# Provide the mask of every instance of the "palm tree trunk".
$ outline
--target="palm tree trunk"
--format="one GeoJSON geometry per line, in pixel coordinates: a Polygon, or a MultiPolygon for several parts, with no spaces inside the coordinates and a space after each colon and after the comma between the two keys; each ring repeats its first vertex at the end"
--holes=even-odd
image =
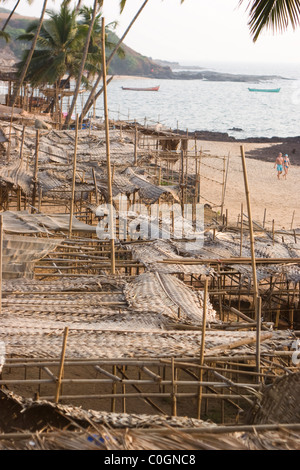
{"type": "Polygon", "coordinates": [[[10,13],[3,26],[1,30],[2,32],[5,31],[6,27],[14,13],[20,2],[20,0],[17,0],[17,1],[14,7],[10,13]]]}
{"type": "Polygon", "coordinates": [[[81,7],[82,0],[78,0],[78,2],[75,10],[76,10],[77,13],[81,7]]]}
{"type": "Polygon", "coordinates": [[[47,5],[47,0],[44,0],[44,2],[42,12],[39,21],[38,27],[34,37],[30,51],[28,55],[20,76],[20,77],[14,90],[14,91],[11,102],[11,106],[14,106],[20,90],[23,84],[28,68],[34,52],[38,38],[42,25],[47,5]]]}
{"type": "Polygon", "coordinates": [[[68,128],[78,95],[82,77],[83,76],[86,59],[87,57],[90,40],[96,17],[97,13],[97,5],[100,0],[94,0],[93,12],[87,35],[84,49],[79,72],[77,79],[74,93],[72,102],[66,118],[64,128],[68,128]]]}
{"type": "MultiPolygon", "coordinates": [[[[80,123],[82,122],[85,116],[93,104],[94,98],[95,100],[96,91],[102,77],[102,73],[101,71],[98,75],[97,79],[87,99],[80,116],[80,123]]],[[[107,69],[120,46],[136,20],[148,2],[150,0],[145,0],[144,2],[131,22],[121,38],[116,45],[114,49],[109,57],[107,61],[107,69]]]]}

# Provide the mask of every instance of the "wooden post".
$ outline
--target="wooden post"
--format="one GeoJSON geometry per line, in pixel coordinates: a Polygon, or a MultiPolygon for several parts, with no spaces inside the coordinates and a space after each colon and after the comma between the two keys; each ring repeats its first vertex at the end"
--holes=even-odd
{"type": "Polygon", "coordinates": [[[95,195],[97,207],[99,204],[99,198],[98,194],[97,181],[95,172],[94,167],[92,170],[94,183],[95,189],[95,195]]]}
{"type": "Polygon", "coordinates": [[[137,126],[135,123],[135,132],[134,149],[134,166],[137,166],[137,143],[138,135],[137,126]]]}
{"type": "Polygon", "coordinates": [[[273,246],[275,243],[275,222],[273,218],[272,223],[272,236],[273,246]]]}
{"type": "Polygon", "coordinates": [[[264,210],[263,224],[263,228],[265,228],[266,214],[266,207],[264,210]]]}
{"type": "Polygon", "coordinates": [[[70,210],[69,231],[69,238],[73,237],[72,236],[72,222],[74,210],[75,189],[76,178],[76,174],[77,154],[78,132],[79,118],[78,114],[76,117],[75,138],[75,142],[73,160],[73,169],[72,188],[70,206],[70,210]]]}
{"type": "Polygon", "coordinates": [[[253,292],[255,311],[255,318],[257,318],[257,305],[258,289],[256,269],[255,253],[254,242],[254,238],[252,218],[249,189],[248,185],[248,181],[246,163],[244,148],[244,146],[241,146],[241,151],[243,170],[245,189],[247,204],[249,227],[250,236],[251,252],[252,271],[253,275],[253,292]]]}
{"type": "Polygon", "coordinates": [[[293,223],[295,214],[295,209],[293,212],[291,223],[291,231],[293,227],[293,223]]]}
{"type": "MultiPolygon", "coordinates": [[[[111,412],[115,412],[116,410],[116,399],[117,398],[113,397],[111,399],[111,412]]],[[[117,391],[117,387],[116,382],[114,379],[112,386],[112,395],[115,395],[117,391]]],[[[116,376],[117,371],[116,366],[117,365],[113,365],[112,368],[112,375],[116,376]]]]}
{"type": "Polygon", "coordinates": [[[17,188],[17,211],[21,211],[21,189],[19,185],[17,188]]]}
{"type": "Polygon", "coordinates": [[[258,383],[260,380],[260,350],[261,330],[261,313],[262,301],[261,297],[258,297],[257,300],[258,305],[257,306],[257,314],[256,335],[256,370],[258,374],[257,377],[258,383]]]}
{"type": "Polygon", "coordinates": [[[177,396],[176,398],[177,387],[175,383],[176,381],[176,375],[174,363],[174,357],[172,357],[171,360],[171,366],[172,384],[172,411],[171,415],[173,416],[177,416],[177,396]]]}
{"type": "Polygon", "coordinates": [[[109,214],[110,219],[109,223],[110,227],[110,236],[111,258],[111,274],[115,274],[115,257],[114,234],[113,218],[112,207],[112,189],[111,174],[110,153],[109,130],[107,99],[106,69],[105,44],[105,20],[102,16],[102,66],[103,88],[104,107],[105,123],[106,147],[107,171],[108,196],[109,214]]]}
{"type": "MultiPolygon", "coordinates": [[[[205,280],[204,293],[203,311],[202,326],[202,335],[201,339],[200,356],[200,366],[204,365],[205,340],[206,326],[207,301],[208,287],[208,281],[207,279],[205,280]]],[[[202,387],[200,384],[199,388],[198,395],[197,418],[200,419],[201,415],[202,393],[202,387]]],[[[203,371],[204,373],[203,367],[201,367],[199,373],[199,381],[202,382],[203,376],[203,371]]]]}
{"type": "Polygon", "coordinates": [[[240,257],[242,256],[242,252],[243,238],[243,203],[241,203],[241,220],[240,237],[240,257]]]}
{"type": "Polygon", "coordinates": [[[22,166],[23,160],[23,152],[25,136],[25,126],[23,126],[22,135],[22,137],[20,149],[20,163],[22,166]]]}
{"type": "Polygon", "coordinates": [[[64,366],[65,355],[67,340],[69,328],[67,326],[64,331],[64,336],[62,350],[61,354],[60,363],[59,373],[57,381],[56,388],[55,403],[57,404],[59,400],[60,390],[61,386],[61,382],[63,374],[64,366]]]}
{"type": "Polygon", "coordinates": [[[36,132],[36,136],[35,155],[35,163],[34,167],[33,184],[32,203],[31,213],[35,212],[34,211],[36,197],[37,187],[38,164],[39,148],[39,142],[40,132],[38,129],[36,132]]]}
{"type": "Polygon", "coordinates": [[[181,151],[181,205],[182,217],[184,217],[184,154],[182,149],[181,151]]]}

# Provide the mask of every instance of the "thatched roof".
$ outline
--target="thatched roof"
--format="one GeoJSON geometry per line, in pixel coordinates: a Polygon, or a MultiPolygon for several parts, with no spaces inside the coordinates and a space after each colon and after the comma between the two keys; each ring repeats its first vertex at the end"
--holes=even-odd
{"type": "Polygon", "coordinates": [[[58,239],[40,238],[4,234],[3,243],[3,250],[2,254],[3,258],[2,265],[2,273],[3,279],[23,278],[28,277],[33,277],[34,262],[41,259],[58,246],[62,241],[58,239]]]}
{"type": "MultiPolygon", "coordinates": [[[[37,233],[47,233],[59,231],[69,231],[70,214],[57,214],[47,215],[42,213],[32,214],[27,211],[6,211],[2,213],[3,219],[3,228],[5,232],[10,233],[32,234],[37,233]]],[[[96,228],[84,223],[73,217],[72,220],[72,227],[74,231],[95,233],[96,228]]]]}
{"type": "MultiPolygon", "coordinates": [[[[256,424],[287,423],[300,423],[300,404],[299,400],[300,386],[300,373],[296,372],[277,378],[273,384],[264,387],[256,404],[252,410],[251,423],[256,424]]],[[[296,351],[296,355],[298,359],[298,355],[296,351]]]]}
{"type": "MultiPolygon", "coordinates": [[[[178,311],[180,308],[180,316],[186,321],[192,322],[200,324],[202,322],[203,310],[203,292],[194,291],[181,281],[172,275],[155,272],[146,272],[139,276],[126,287],[125,291],[126,299],[130,306],[138,311],[150,311],[167,315],[173,319],[178,318],[178,311]]],[[[207,321],[212,322],[216,321],[216,313],[209,301],[207,302],[207,321]]]]}
{"type": "MultiPolygon", "coordinates": [[[[299,442],[300,430],[296,427],[291,429],[276,427],[270,430],[264,427],[234,426],[224,427],[200,420],[184,417],[175,417],[158,415],[111,413],[89,410],[67,405],[55,404],[49,402],[29,400],[2,389],[0,400],[0,414],[6,416],[1,426],[0,443],[0,450],[91,450],[128,451],[137,450],[156,451],[163,450],[167,451],[188,452],[194,450],[299,450],[299,442]]],[[[196,462],[200,455],[193,454],[196,462]]]]}

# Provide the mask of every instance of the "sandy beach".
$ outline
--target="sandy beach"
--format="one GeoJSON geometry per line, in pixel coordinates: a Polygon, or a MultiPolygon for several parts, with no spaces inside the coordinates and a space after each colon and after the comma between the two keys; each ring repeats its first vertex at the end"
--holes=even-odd
{"type": "MultiPolygon", "coordinates": [[[[300,227],[300,195],[299,191],[300,167],[293,165],[293,155],[290,154],[291,166],[286,180],[282,179],[278,180],[274,163],[280,148],[283,154],[286,150],[285,144],[263,143],[243,143],[246,157],[246,163],[252,215],[253,219],[259,223],[263,223],[264,212],[266,208],[266,226],[271,227],[274,219],[275,229],[290,229],[293,218],[293,228],[300,227]],[[263,161],[265,149],[266,159],[270,157],[274,148],[274,161],[263,161]],[[256,152],[261,155],[261,160],[248,157],[256,152]]],[[[228,218],[231,223],[236,223],[241,210],[241,203],[243,203],[243,210],[246,215],[247,211],[241,153],[241,142],[225,142],[197,141],[197,146],[205,155],[202,160],[201,167],[201,183],[200,193],[207,201],[201,199],[201,202],[206,202],[213,206],[220,204],[222,196],[222,184],[224,171],[224,159],[219,157],[229,156],[228,171],[225,191],[224,210],[228,209],[228,218]]],[[[189,163],[189,172],[194,172],[194,163],[189,163]]],[[[190,141],[190,150],[194,149],[194,143],[190,141]]]]}

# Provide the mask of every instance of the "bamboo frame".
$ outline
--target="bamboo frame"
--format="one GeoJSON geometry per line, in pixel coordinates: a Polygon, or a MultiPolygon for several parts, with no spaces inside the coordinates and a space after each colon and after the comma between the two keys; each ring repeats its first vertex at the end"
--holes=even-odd
{"type": "MultiPolygon", "coordinates": [[[[55,396],[40,394],[39,399],[57,402],[64,402],[71,403],[75,400],[111,400],[111,411],[117,411],[120,405],[122,410],[127,409],[127,402],[139,398],[146,401],[157,413],[168,414],[160,404],[161,400],[169,397],[171,401],[171,414],[175,417],[178,413],[178,407],[185,398],[199,400],[199,392],[205,386],[209,391],[201,394],[201,399],[231,403],[233,409],[241,410],[239,403],[246,409],[256,396],[249,393],[250,388],[254,390],[261,388],[257,378],[275,380],[280,372],[280,366],[275,359],[280,357],[282,359],[291,357],[292,351],[278,351],[262,354],[263,361],[269,358],[270,365],[258,373],[254,370],[240,370],[238,366],[249,360],[255,361],[255,354],[250,355],[216,356],[205,354],[202,365],[197,358],[181,357],[141,359],[128,358],[116,359],[91,358],[83,359],[65,357],[67,330],[65,330],[62,352],[60,358],[8,358],[0,385],[24,387],[41,387],[53,385],[56,392],[55,396]],[[78,366],[92,366],[105,378],[79,378],[76,373],[74,378],[63,378],[63,371],[78,366]],[[38,378],[32,378],[32,373],[22,379],[6,379],[5,370],[19,369],[21,371],[25,367],[28,372],[30,368],[35,369],[38,378]],[[199,375],[192,373],[193,380],[187,379],[186,375],[194,370],[205,372],[209,376],[204,380],[199,380],[199,375]],[[102,388],[102,393],[95,393],[87,387],[98,384],[102,388]],[[154,368],[167,367],[168,372],[164,375],[155,373],[154,368]],[[57,393],[61,386],[72,387],[71,392],[57,393]],[[77,385],[84,385],[86,389],[85,395],[76,390],[77,385]],[[50,370],[59,364],[59,373],[58,377],[50,370]],[[46,379],[41,377],[39,370],[43,370],[47,375],[46,379]],[[111,390],[103,391],[103,386],[111,386],[111,390]],[[178,370],[184,374],[183,378],[179,378],[178,370]],[[234,372],[238,379],[233,381],[232,376],[234,372]],[[134,370],[140,371],[137,379],[134,370]],[[247,377],[247,381],[242,380],[242,376],[247,377]],[[144,391],[145,386],[150,389],[144,391]]],[[[224,422],[230,422],[225,412],[224,422]]],[[[294,370],[287,365],[289,371],[294,370]]],[[[250,362],[247,367],[252,367],[250,362]]]]}

